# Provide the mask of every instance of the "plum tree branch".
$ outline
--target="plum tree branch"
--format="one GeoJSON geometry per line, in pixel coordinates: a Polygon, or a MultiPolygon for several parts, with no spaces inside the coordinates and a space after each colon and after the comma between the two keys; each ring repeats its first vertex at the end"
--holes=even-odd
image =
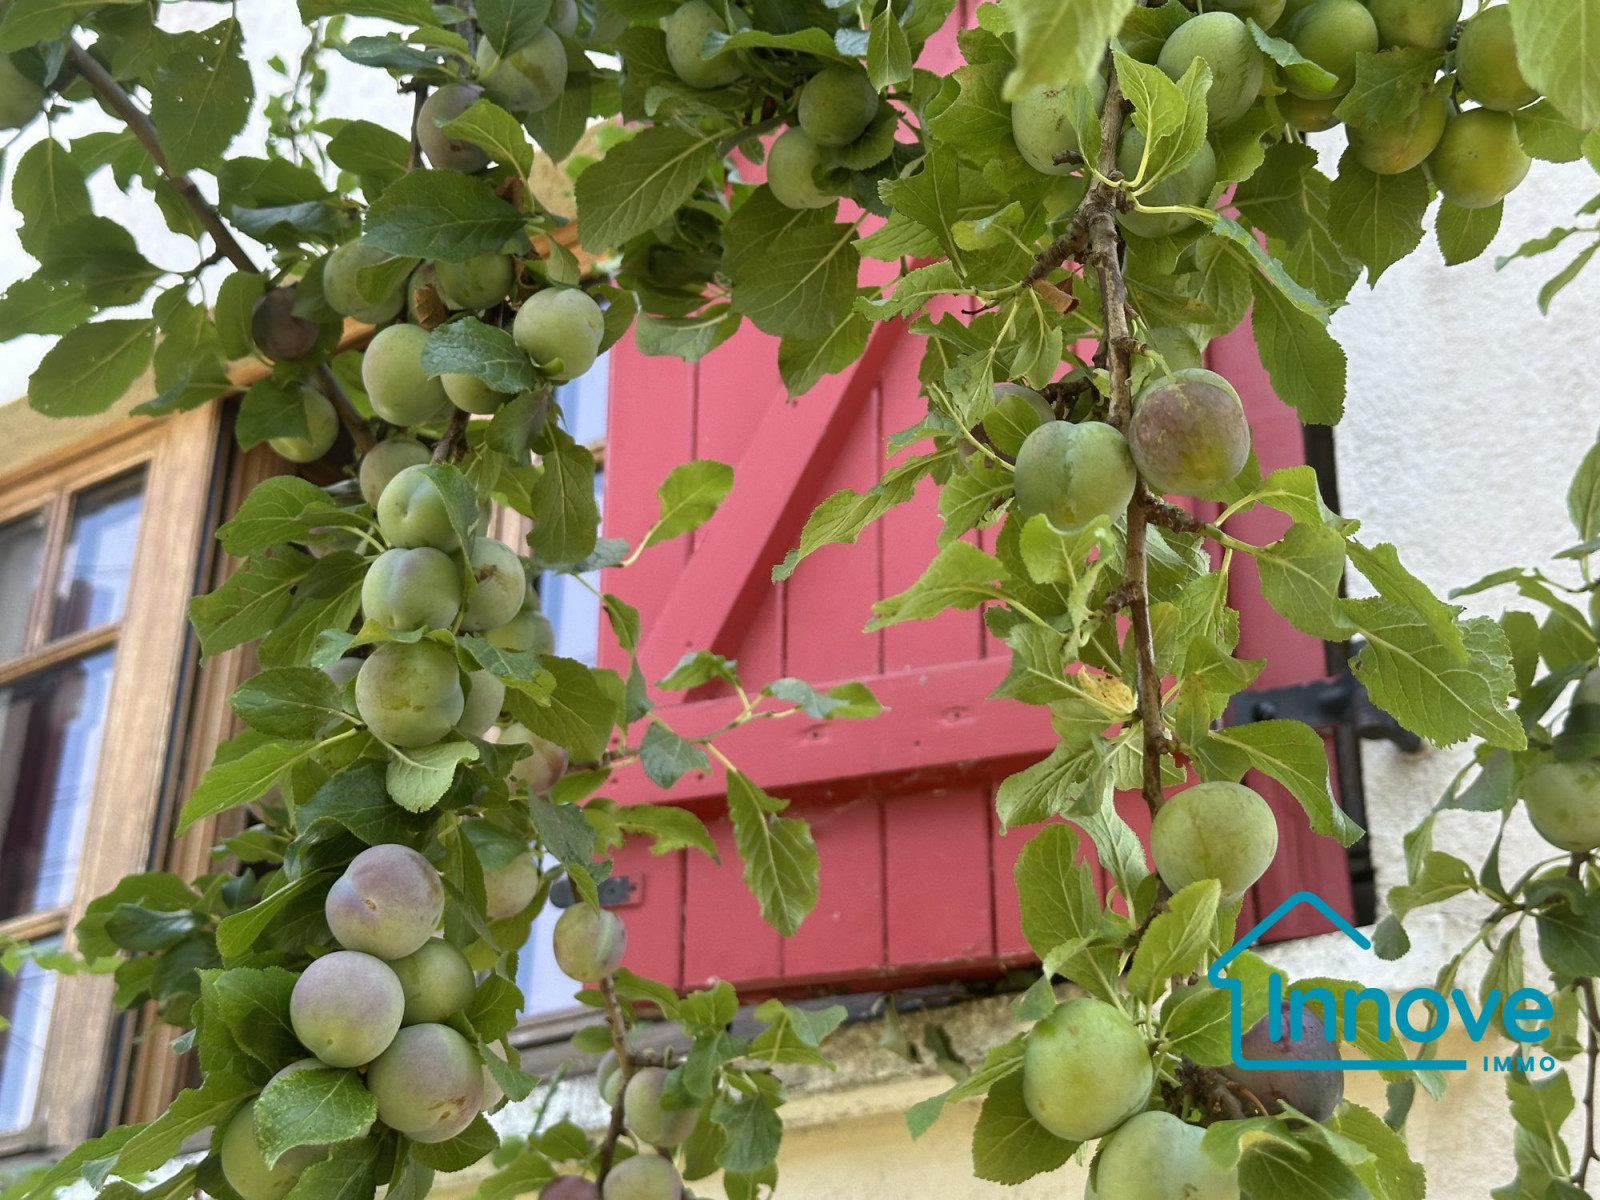
{"type": "MultiPolygon", "coordinates": [[[[74,37],[67,40],[67,59],[105,106],[118,116],[149,155],[156,168],[213,240],[216,255],[227,260],[241,271],[256,275],[262,271],[188,174],[172,169],[153,122],[128,92],[74,37]]],[[[318,368],[319,380],[360,454],[372,447],[370,432],[325,364],[318,368]]]]}
{"type": "Polygon", "coordinates": [[[607,1024],[611,1034],[613,1050],[618,1060],[618,1075],[617,1098],[612,1108],[609,1124],[599,1151],[599,1166],[596,1183],[603,1184],[611,1167],[616,1145],[624,1130],[623,1096],[634,1070],[634,1063],[627,1043],[627,1029],[612,977],[608,976],[599,981],[598,987],[602,997],[607,1024]]]}
{"type": "Polygon", "coordinates": [[[431,461],[436,464],[446,463],[452,460],[462,445],[470,415],[465,410],[455,409],[452,413],[444,434],[434,448],[431,461]]]}

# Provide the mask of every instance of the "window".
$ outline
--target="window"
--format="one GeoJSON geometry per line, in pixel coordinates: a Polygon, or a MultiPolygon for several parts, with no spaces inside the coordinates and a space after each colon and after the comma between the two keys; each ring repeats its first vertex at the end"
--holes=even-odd
{"type": "MultiPolygon", "coordinates": [[[[160,836],[173,714],[189,657],[186,606],[197,576],[210,513],[218,418],[215,412],[197,412],[161,422],[129,422],[100,433],[98,442],[0,479],[0,938],[71,951],[73,926],[87,904],[125,874],[149,868],[160,836]]],[[[108,978],[56,975],[25,962],[0,976],[0,1153],[68,1144],[94,1133],[93,1122],[107,1109],[114,1027],[108,978]]],[[[0,439],[18,416],[15,406],[0,407],[0,439]]]]}

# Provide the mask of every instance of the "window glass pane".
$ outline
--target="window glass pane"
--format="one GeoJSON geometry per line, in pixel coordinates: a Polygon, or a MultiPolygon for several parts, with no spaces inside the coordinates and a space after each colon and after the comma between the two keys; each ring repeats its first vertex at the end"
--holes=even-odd
{"type": "Polygon", "coordinates": [[[574,998],[583,985],[574,982],[560,970],[555,961],[553,951],[553,928],[562,911],[547,903],[533,924],[528,941],[519,957],[517,982],[524,996],[523,1017],[533,1017],[568,1011],[582,1007],[574,998]]]}
{"type": "Polygon", "coordinates": [[[143,471],[89,489],[75,497],[70,533],[57,586],[51,636],[57,638],[115,621],[123,615],[142,503],[143,471]]]}
{"type": "Polygon", "coordinates": [[[55,986],[55,975],[25,961],[15,978],[0,970],[0,1016],[10,1027],[0,1029],[0,1132],[12,1132],[24,1129],[32,1122],[42,1070],[44,1050],[55,986]]]}
{"type": "Polygon", "coordinates": [[[37,587],[44,540],[45,513],[39,511],[0,525],[0,660],[15,657],[24,650],[30,609],[37,587]]]}
{"type": "Polygon", "coordinates": [[[108,650],[35,676],[0,692],[0,919],[68,904],[75,883],[98,762],[114,654],[108,650]]]}
{"type": "MultiPolygon", "coordinates": [[[[585,577],[590,587],[569,576],[545,572],[539,583],[541,605],[555,631],[555,653],[591,665],[595,665],[601,616],[599,599],[590,588],[599,588],[599,572],[590,572],[585,577]]],[[[605,437],[608,395],[607,359],[601,358],[585,376],[559,387],[556,394],[570,433],[580,443],[594,443],[605,437]]],[[[595,495],[597,507],[603,505],[603,474],[602,470],[595,476],[595,495]]]]}

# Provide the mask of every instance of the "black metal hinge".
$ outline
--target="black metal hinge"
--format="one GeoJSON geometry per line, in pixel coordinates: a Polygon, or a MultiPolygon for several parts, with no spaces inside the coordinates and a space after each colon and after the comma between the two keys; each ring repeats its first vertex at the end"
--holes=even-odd
{"type": "MultiPolygon", "coordinates": [[[[606,878],[596,886],[601,906],[609,908],[625,906],[633,903],[637,887],[627,875],[606,878]]],[[[562,909],[569,908],[576,902],[569,879],[564,877],[551,886],[550,901],[555,908],[562,909]]]]}
{"type": "Polygon", "coordinates": [[[1239,725],[1275,719],[1296,720],[1318,729],[1350,727],[1359,738],[1388,740],[1407,753],[1419,752],[1425,744],[1419,736],[1404,728],[1390,715],[1373,704],[1363,684],[1347,669],[1334,677],[1291,686],[1240,693],[1233,698],[1225,718],[1225,725],[1239,725]]]}

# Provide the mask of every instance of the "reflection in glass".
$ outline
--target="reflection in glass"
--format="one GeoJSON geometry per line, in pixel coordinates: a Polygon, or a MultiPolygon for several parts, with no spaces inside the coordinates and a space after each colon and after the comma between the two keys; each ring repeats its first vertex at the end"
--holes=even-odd
{"type": "Polygon", "coordinates": [[[44,1050],[55,986],[55,976],[26,961],[15,978],[0,970],[0,1018],[9,1023],[9,1028],[0,1028],[0,1133],[23,1130],[32,1122],[42,1071],[44,1050]]]}
{"type": "Polygon", "coordinates": [[[0,919],[68,904],[76,880],[99,756],[114,655],[109,649],[30,678],[0,691],[0,919]]]}
{"type": "Polygon", "coordinates": [[[37,587],[44,540],[45,513],[39,511],[0,525],[0,661],[15,657],[24,650],[31,605],[37,587]]]}
{"type": "Polygon", "coordinates": [[[121,618],[124,610],[142,502],[143,474],[142,470],[87,490],[74,498],[72,524],[56,590],[55,609],[51,632],[52,639],[96,627],[121,618]]]}

